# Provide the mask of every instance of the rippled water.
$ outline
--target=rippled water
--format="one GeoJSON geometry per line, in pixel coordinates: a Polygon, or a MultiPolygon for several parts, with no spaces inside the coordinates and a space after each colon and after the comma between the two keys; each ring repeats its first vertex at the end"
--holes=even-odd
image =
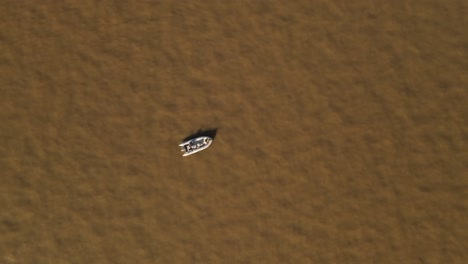
{"type": "Polygon", "coordinates": [[[0,263],[468,263],[467,198],[467,117],[467,1],[419,1],[387,3],[367,1],[63,1],[3,1],[0,10],[0,263]],[[216,129],[218,135],[208,150],[182,158],[178,143],[200,129],[216,129]]]}

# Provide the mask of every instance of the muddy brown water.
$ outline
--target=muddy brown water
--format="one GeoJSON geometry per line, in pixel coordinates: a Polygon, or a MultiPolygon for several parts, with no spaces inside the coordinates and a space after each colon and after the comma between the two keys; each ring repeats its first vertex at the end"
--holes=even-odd
{"type": "Polygon", "coordinates": [[[468,151],[468,106],[468,68],[467,1],[315,1],[2,1],[0,11],[0,263],[394,263],[468,263],[468,151]],[[217,129],[216,138],[208,150],[183,158],[177,144],[200,129],[217,129]]]}

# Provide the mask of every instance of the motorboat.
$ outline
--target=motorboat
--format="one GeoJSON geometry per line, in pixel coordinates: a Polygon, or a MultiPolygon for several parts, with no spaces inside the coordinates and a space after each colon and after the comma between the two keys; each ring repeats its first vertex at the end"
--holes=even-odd
{"type": "Polygon", "coordinates": [[[201,151],[209,147],[213,141],[211,137],[203,136],[202,137],[198,137],[187,141],[180,144],[178,145],[181,147],[181,151],[184,152],[183,156],[187,156],[201,151]]]}

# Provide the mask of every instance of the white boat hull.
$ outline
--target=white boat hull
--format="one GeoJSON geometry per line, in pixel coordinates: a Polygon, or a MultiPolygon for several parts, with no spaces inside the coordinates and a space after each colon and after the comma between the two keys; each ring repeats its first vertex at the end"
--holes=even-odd
{"type": "Polygon", "coordinates": [[[204,150],[210,146],[213,140],[209,137],[205,136],[201,137],[198,137],[182,143],[178,145],[181,147],[181,151],[184,152],[183,156],[186,156],[194,154],[203,150],[204,150]]]}

